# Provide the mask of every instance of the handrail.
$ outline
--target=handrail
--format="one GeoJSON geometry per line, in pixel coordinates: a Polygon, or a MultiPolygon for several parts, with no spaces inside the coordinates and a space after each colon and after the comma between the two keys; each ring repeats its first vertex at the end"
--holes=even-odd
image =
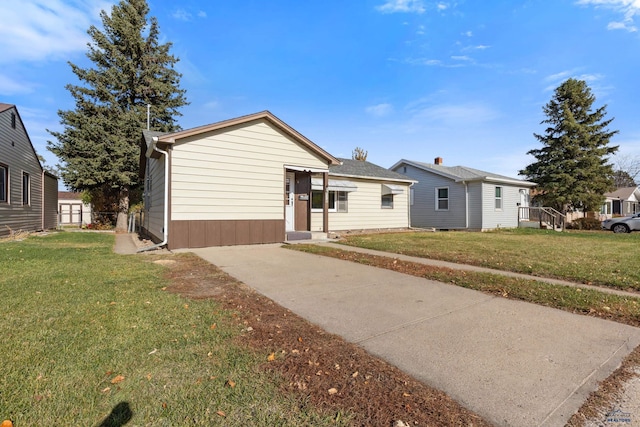
{"type": "Polygon", "coordinates": [[[566,215],[565,215],[551,207],[519,207],[518,218],[519,223],[524,218],[533,221],[538,221],[540,224],[541,229],[544,223],[549,224],[554,229],[564,229],[566,221],[566,215]]]}

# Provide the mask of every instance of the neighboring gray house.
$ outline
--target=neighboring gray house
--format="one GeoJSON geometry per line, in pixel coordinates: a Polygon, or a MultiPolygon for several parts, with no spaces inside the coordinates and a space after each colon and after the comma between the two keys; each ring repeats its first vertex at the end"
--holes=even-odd
{"type": "Polygon", "coordinates": [[[0,236],[5,236],[17,231],[33,231],[57,228],[57,177],[46,171],[42,167],[15,105],[0,103],[0,236]]]}
{"type": "MultiPolygon", "coordinates": [[[[415,181],[405,176],[369,162],[350,159],[339,158],[340,165],[329,165],[327,193],[329,199],[328,222],[330,231],[403,228],[409,228],[409,204],[410,188],[415,181]]],[[[312,192],[311,231],[322,231],[322,177],[318,175],[312,175],[312,192]]]]}
{"type": "Polygon", "coordinates": [[[390,168],[419,182],[413,186],[411,205],[411,227],[446,229],[486,230],[501,228],[518,227],[518,207],[529,207],[529,192],[534,183],[512,178],[462,166],[447,167],[442,164],[442,158],[438,157],[432,164],[402,159],[390,168]]]}

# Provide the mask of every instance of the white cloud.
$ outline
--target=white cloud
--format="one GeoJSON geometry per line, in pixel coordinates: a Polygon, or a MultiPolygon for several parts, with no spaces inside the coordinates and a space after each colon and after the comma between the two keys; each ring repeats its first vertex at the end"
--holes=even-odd
{"type": "Polygon", "coordinates": [[[622,29],[631,32],[636,32],[637,28],[634,24],[634,19],[636,15],[640,15],[640,0],[577,0],[575,4],[599,7],[610,9],[617,13],[622,14],[624,17],[622,21],[613,21],[608,24],[607,29],[612,30],[622,29]]]}
{"type": "Polygon", "coordinates": [[[190,13],[183,9],[179,8],[172,13],[172,17],[178,20],[185,21],[190,21],[192,17],[191,13],[190,13]]]}
{"type": "Polygon", "coordinates": [[[458,61],[472,61],[472,59],[470,57],[466,56],[451,56],[451,59],[458,61]]]}
{"type": "Polygon", "coordinates": [[[447,9],[448,9],[449,5],[445,3],[441,2],[436,5],[436,9],[439,11],[443,11],[447,9]]]}
{"type": "Polygon", "coordinates": [[[420,14],[425,12],[425,8],[422,0],[389,0],[384,4],[376,7],[377,10],[383,13],[394,13],[398,12],[411,13],[418,13],[420,14]]]}
{"type": "Polygon", "coordinates": [[[367,107],[365,110],[367,113],[376,117],[381,117],[389,115],[393,110],[393,108],[391,104],[386,103],[383,103],[379,104],[367,107]]]}
{"type": "Polygon", "coordinates": [[[20,82],[13,79],[4,75],[0,75],[0,94],[5,96],[30,93],[34,91],[33,86],[29,84],[20,82]]]}
{"type": "Polygon", "coordinates": [[[24,0],[20,1],[0,1],[0,14],[2,21],[0,28],[0,63],[14,63],[22,61],[40,61],[54,59],[68,59],[69,54],[86,50],[89,38],[86,32],[90,25],[100,23],[99,14],[102,9],[110,11],[113,1],[101,0],[24,0]]]}
{"type": "MultiPolygon", "coordinates": [[[[182,8],[178,8],[173,12],[171,16],[175,19],[186,22],[192,20],[194,15],[189,11],[186,10],[182,8]]],[[[206,18],[207,16],[206,12],[201,10],[196,13],[197,18],[206,18]]]]}

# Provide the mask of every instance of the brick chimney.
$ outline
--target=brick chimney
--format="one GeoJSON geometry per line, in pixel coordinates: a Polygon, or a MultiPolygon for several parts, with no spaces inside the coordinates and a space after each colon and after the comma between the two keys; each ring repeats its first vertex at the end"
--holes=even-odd
{"type": "Polygon", "coordinates": [[[443,161],[442,157],[436,157],[434,160],[434,164],[437,165],[442,165],[443,161]]]}

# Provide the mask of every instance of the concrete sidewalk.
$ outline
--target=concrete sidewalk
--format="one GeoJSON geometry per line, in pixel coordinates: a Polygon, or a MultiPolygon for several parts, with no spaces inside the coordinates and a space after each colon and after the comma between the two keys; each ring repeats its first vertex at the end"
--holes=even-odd
{"type": "Polygon", "coordinates": [[[562,426],[581,405],[592,390],[616,368],[624,357],[640,343],[640,329],[604,320],[577,315],[532,304],[495,297],[467,289],[340,260],[283,249],[279,244],[196,249],[192,251],[268,297],[328,331],[340,335],[393,364],[417,379],[446,392],[459,402],[497,425],[512,426],[562,426]]]}

